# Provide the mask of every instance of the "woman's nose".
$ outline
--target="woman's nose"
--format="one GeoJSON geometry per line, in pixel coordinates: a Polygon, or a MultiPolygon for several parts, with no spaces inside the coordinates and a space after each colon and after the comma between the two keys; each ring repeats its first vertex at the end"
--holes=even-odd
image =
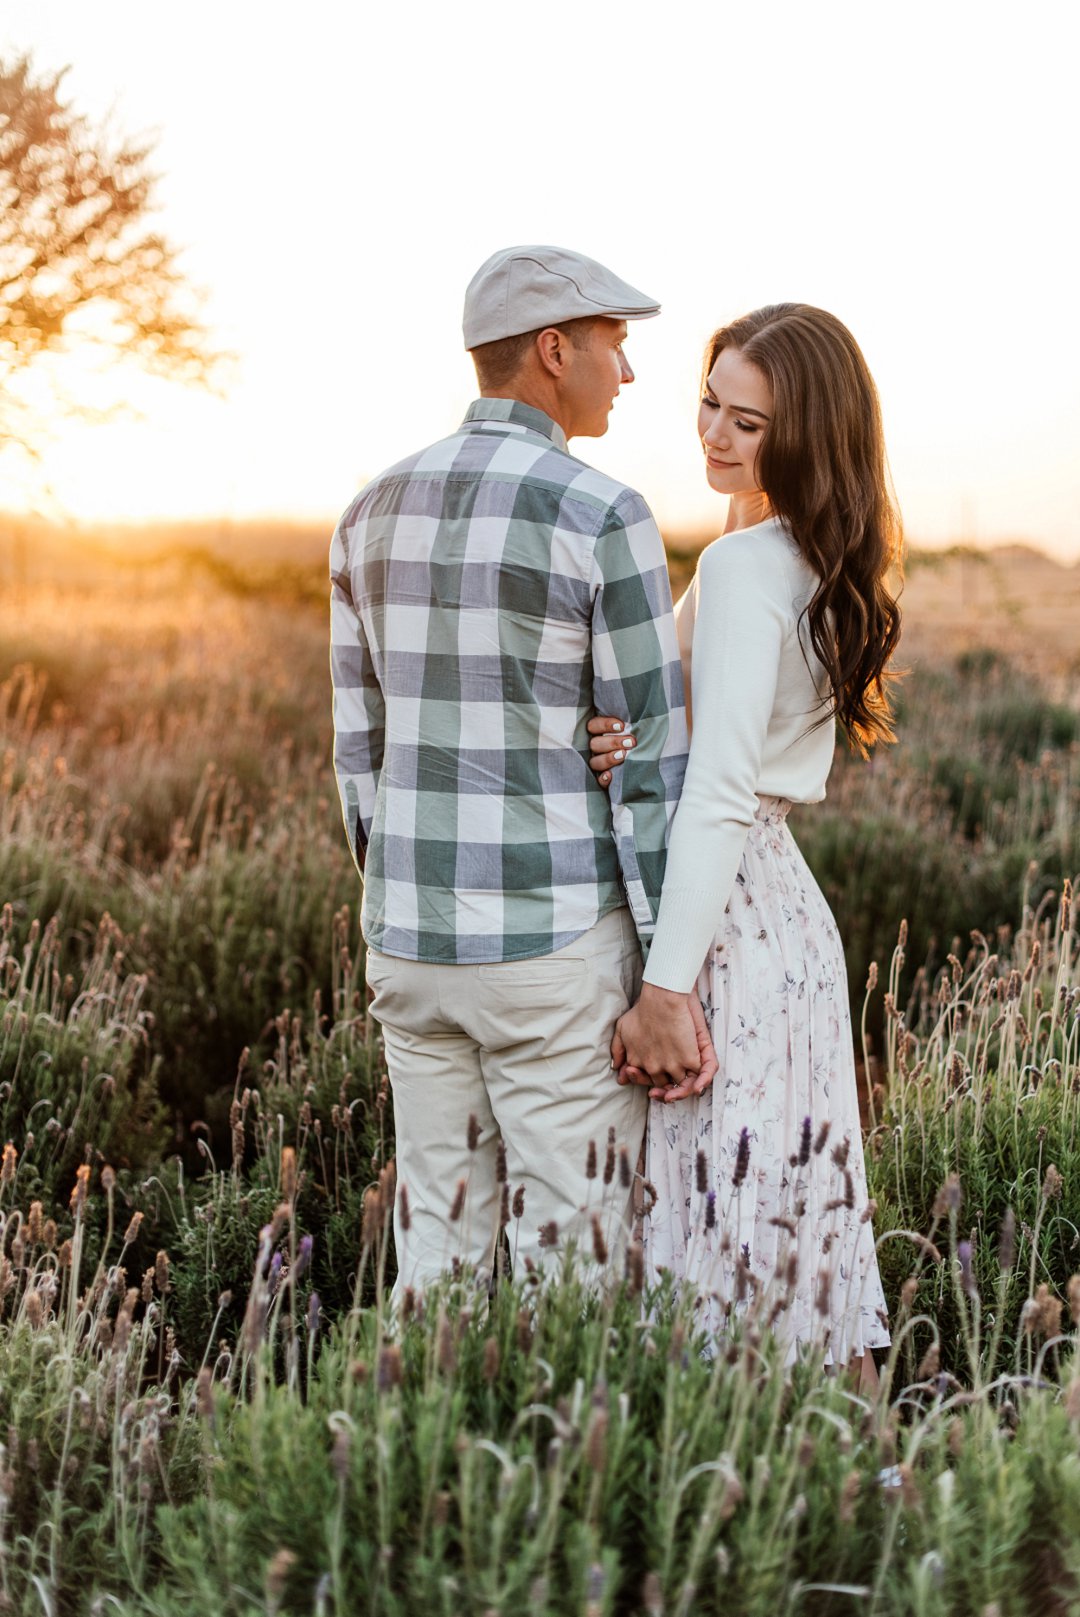
{"type": "Polygon", "coordinates": [[[703,437],[703,442],[718,448],[730,446],[730,438],[726,428],[719,420],[714,420],[707,429],[703,437]]]}

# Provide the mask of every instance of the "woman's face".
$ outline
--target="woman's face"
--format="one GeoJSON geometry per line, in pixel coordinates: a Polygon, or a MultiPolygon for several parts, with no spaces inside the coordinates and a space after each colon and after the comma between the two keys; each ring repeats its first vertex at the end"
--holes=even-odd
{"type": "Polygon", "coordinates": [[[709,374],[699,410],[698,429],[705,455],[707,481],[716,492],[727,496],[757,492],[756,467],[759,450],[773,410],[772,391],[765,376],[736,349],[726,347],[718,356],[709,374]]]}

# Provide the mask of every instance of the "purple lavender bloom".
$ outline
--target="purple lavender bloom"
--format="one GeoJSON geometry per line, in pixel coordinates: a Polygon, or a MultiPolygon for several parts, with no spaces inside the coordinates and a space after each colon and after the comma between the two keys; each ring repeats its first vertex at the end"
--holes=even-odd
{"type": "Polygon", "coordinates": [[[307,1327],[309,1334],[314,1335],[318,1332],[320,1324],[321,1302],[317,1292],[312,1291],[309,1298],[307,1313],[307,1327]]]}
{"type": "Polygon", "coordinates": [[[294,1272],[294,1278],[299,1279],[310,1264],[313,1246],[313,1236],[305,1235],[301,1238],[298,1248],[294,1272]]]}
{"type": "Polygon", "coordinates": [[[271,1260],[267,1280],[268,1292],[270,1297],[274,1297],[279,1284],[283,1260],[280,1252],[275,1252],[271,1260]]]}

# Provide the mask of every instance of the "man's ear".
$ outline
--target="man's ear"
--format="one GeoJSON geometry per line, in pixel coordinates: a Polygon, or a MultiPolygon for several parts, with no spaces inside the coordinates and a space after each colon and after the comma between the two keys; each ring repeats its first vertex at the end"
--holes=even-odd
{"type": "Polygon", "coordinates": [[[536,353],[542,367],[549,375],[561,379],[566,373],[569,351],[571,346],[567,335],[553,326],[540,331],[535,339],[536,353]]]}

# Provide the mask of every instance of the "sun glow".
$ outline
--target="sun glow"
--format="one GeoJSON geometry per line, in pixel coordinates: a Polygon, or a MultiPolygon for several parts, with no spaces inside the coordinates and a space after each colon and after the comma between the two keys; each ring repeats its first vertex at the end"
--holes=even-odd
{"type": "Polygon", "coordinates": [[[163,228],[188,247],[185,269],[206,292],[215,338],[239,358],[223,398],[117,374],[90,381],[76,355],[64,386],[90,389],[103,418],[97,425],[54,419],[37,463],[7,461],[4,504],[45,505],[84,519],[272,513],[332,520],[365,477],[453,427],[474,392],[459,329],[462,287],[494,246],[532,238],[578,245],[662,299],[662,318],[636,326],[627,349],[639,378],[617,403],[607,439],[576,443],[578,453],[642,489],[668,528],[719,529],[723,516],[704,482],[695,430],[700,349],[713,326],[758,304],[796,297],[834,310],[859,338],[881,389],[894,474],[910,535],[920,541],[1028,539],[1069,557],[1080,552],[1080,488],[1073,457],[1080,426],[1080,314],[1073,294],[1067,168],[1078,117],[1070,80],[1080,14],[1064,4],[1039,6],[1022,23],[912,3],[902,20],[848,0],[771,7],[768,21],[746,17],[720,77],[704,73],[701,42],[723,21],[712,7],[689,5],[638,31],[609,0],[585,9],[554,0],[548,20],[554,38],[565,22],[579,70],[552,83],[540,72],[530,18],[482,0],[466,34],[453,13],[425,18],[422,50],[409,12],[347,15],[325,3],[310,7],[300,42],[291,26],[267,27],[254,43],[245,16],[195,0],[167,52],[151,43],[128,0],[106,42],[95,18],[70,0],[48,7],[8,0],[0,49],[31,49],[43,65],[73,61],[67,91],[91,116],[113,104],[123,130],[158,129],[163,228]],[[515,110],[485,111],[491,86],[511,82],[515,110]],[[1033,337],[1045,310],[1053,310],[1053,342],[1033,337]],[[747,72],[750,45],[768,71],[747,72]],[[609,68],[612,37],[619,37],[619,70],[609,68]]]}

